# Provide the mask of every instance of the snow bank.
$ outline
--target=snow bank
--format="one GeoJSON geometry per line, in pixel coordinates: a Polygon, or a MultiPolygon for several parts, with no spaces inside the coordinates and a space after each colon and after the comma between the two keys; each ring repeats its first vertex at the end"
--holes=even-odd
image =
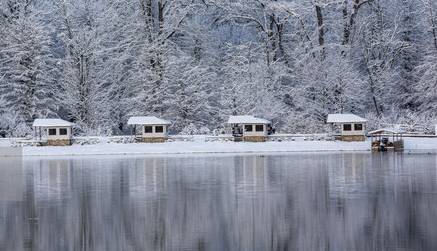
{"type": "MultiPolygon", "coordinates": [[[[180,141],[152,144],[130,144],[112,143],[101,141],[101,143],[93,145],[77,145],[61,147],[26,147],[22,148],[22,153],[25,156],[70,156],[81,155],[85,156],[98,155],[129,155],[160,154],[187,154],[226,153],[230,154],[235,153],[275,153],[298,152],[324,152],[347,151],[370,151],[370,142],[313,141],[306,141],[302,140],[294,141],[271,142],[257,143],[244,142],[208,141],[201,137],[193,137],[188,141],[180,141]]],[[[437,151],[437,138],[404,138],[405,148],[406,151],[421,151],[425,150],[432,151],[437,151]]],[[[4,152],[6,156],[8,152],[6,148],[11,145],[12,139],[0,139],[0,157],[4,152]]],[[[9,148],[12,150],[21,150],[20,148],[9,148]]]]}
{"type": "Polygon", "coordinates": [[[406,150],[410,150],[414,151],[415,150],[437,150],[437,138],[404,138],[404,149],[406,150]]]}
{"type": "Polygon", "coordinates": [[[0,139],[0,147],[6,147],[10,146],[11,142],[10,144],[10,140],[2,139],[0,139]]]}
{"type": "Polygon", "coordinates": [[[171,142],[151,144],[109,144],[87,145],[77,145],[62,147],[23,147],[23,156],[63,156],[67,155],[71,156],[76,155],[118,155],[163,154],[185,154],[208,153],[270,153],[293,152],[352,151],[370,151],[370,142],[351,142],[309,141],[297,141],[295,142],[268,142],[260,143],[238,142],[171,142]]]}
{"type": "Polygon", "coordinates": [[[25,138],[0,138],[0,147],[8,147],[12,146],[15,141],[19,140],[23,140],[25,138]]]}

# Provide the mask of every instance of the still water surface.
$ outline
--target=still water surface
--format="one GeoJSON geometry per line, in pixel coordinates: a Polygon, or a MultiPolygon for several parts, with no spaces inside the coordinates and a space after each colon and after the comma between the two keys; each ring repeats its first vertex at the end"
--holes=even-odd
{"type": "Polygon", "coordinates": [[[56,159],[0,159],[0,250],[10,251],[21,250],[61,251],[75,250],[124,250],[245,250],[249,251],[262,250],[437,250],[437,154],[365,153],[344,153],[340,154],[309,154],[245,156],[131,157],[108,157],[56,159]]]}

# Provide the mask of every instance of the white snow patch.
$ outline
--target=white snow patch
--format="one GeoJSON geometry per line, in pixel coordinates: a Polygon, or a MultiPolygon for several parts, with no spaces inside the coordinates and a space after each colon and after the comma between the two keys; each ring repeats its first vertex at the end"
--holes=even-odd
{"type": "Polygon", "coordinates": [[[404,138],[404,149],[407,150],[437,150],[437,138],[404,138]]]}
{"type": "Polygon", "coordinates": [[[62,147],[23,147],[23,156],[62,156],[66,155],[70,156],[77,155],[122,155],[157,154],[187,154],[210,153],[269,153],[292,152],[315,152],[338,151],[370,151],[370,142],[332,142],[326,141],[308,142],[304,141],[286,142],[268,142],[260,143],[238,142],[202,142],[197,141],[193,142],[171,142],[151,144],[109,144],[87,145],[77,145],[62,147]]]}
{"type": "Polygon", "coordinates": [[[156,117],[154,116],[137,116],[135,117],[130,117],[128,121],[128,125],[167,125],[171,124],[170,122],[156,117]]]}
{"type": "Polygon", "coordinates": [[[327,123],[363,123],[368,121],[366,119],[353,114],[329,114],[327,118],[327,123]]]}
{"type": "Polygon", "coordinates": [[[33,125],[33,127],[69,127],[73,126],[73,123],[60,119],[35,119],[33,125]]]}
{"type": "MultiPolygon", "coordinates": [[[[292,141],[254,143],[246,142],[232,142],[220,141],[204,142],[203,138],[199,136],[189,141],[179,141],[151,144],[144,143],[138,144],[105,143],[102,139],[101,143],[90,145],[77,145],[61,147],[53,147],[49,146],[45,147],[23,147],[23,156],[81,156],[104,155],[151,155],[192,154],[223,153],[231,154],[262,153],[313,152],[330,152],[353,151],[370,151],[370,141],[362,142],[321,141],[306,141],[302,140],[292,141]]],[[[432,151],[437,151],[437,138],[404,138],[405,151],[421,151],[425,150],[432,151]]],[[[15,139],[0,139],[0,147],[7,147],[11,146],[15,139]]]]}
{"type": "Polygon", "coordinates": [[[11,140],[9,139],[0,139],[0,147],[7,147],[11,146],[11,140]]]}

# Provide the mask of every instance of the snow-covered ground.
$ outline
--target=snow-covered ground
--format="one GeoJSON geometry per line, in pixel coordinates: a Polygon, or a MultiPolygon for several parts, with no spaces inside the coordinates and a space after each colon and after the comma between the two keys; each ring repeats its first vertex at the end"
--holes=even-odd
{"type": "Polygon", "coordinates": [[[171,142],[151,144],[109,144],[87,145],[82,146],[78,145],[63,147],[23,147],[23,156],[49,156],[72,155],[104,155],[127,154],[184,154],[189,153],[193,154],[198,153],[253,153],[257,152],[261,153],[296,152],[339,151],[366,151],[370,150],[370,142],[355,142],[351,143],[327,141],[306,141],[284,142],[268,142],[260,143],[238,142],[198,142],[171,142]]]}
{"type": "Polygon", "coordinates": [[[404,149],[413,151],[414,150],[437,150],[437,138],[404,138],[404,149]]]}
{"type": "MultiPolygon", "coordinates": [[[[21,149],[24,156],[60,156],[91,155],[115,155],[172,154],[229,153],[275,153],[298,152],[324,152],[347,151],[370,151],[370,142],[351,142],[329,141],[293,141],[271,142],[258,143],[242,142],[205,142],[199,138],[188,142],[181,141],[151,144],[125,144],[103,143],[91,145],[77,145],[61,147],[25,147],[21,149]]],[[[415,151],[426,150],[437,151],[437,138],[405,138],[405,151],[415,151]]],[[[9,151],[4,149],[12,142],[5,139],[0,140],[0,156],[7,155],[9,151]],[[1,151],[2,147],[4,151],[1,151]]]]}
{"type": "Polygon", "coordinates": [[[6,139],[0,139],[0,147],[6,147],[10,146],[10,140],[6,139]]]}

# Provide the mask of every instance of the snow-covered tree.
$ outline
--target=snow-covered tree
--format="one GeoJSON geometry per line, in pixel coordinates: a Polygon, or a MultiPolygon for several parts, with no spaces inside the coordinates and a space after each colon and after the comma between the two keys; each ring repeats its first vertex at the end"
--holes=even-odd
{"type": "Polygon", "coordinates": [[[208,68],[201,65],[197,65],[195,61],[190,63],[190,58],[173,58],[169,67],[176,70],[169,73],[171,77],[165,80],[168,94],[163,103],[168,108],[168,115],[171,119],[173,123],[172,130],[179,131],[192,124],[200,128],[204,126],[212,125],[211,118],[216,117],[216,108],[213,104],[213,94],[212,89],[216,74],[208,68]]]}
{"type": "Polygon", "coordinates": [[[255,97],[256,86],[253,74],[254,63],[251,55],[255,48],[247,48],[246,45],[236,45],[226,44],[226,49],[223,53],[221,64],[222,64],[220,76],[222,82],[220,92],[222,111],[223,115],[238,115],[251,113],[256,102],[255,97]]]}
{"type": "Polygon", "coordinates": [[[10,133],[17,124],[27,128],[35,117],[60,117],[73,121],[83,134],[123,134],[129,132],[126,122],[130,115],[158,115],[175,122],[172,132],[203,132],[220,128],[230,114],[252,114],[271,119],[279,131],[300,132],[323,131],[326,114],[333,112],[350,112],[372,116],[381,121],[398,113],[412,114],[406,117],[424,120],[423,114],[434,118],[436,106],[437,4],[432,0],[286,0],[282,1],[270,0],[141,0],[137,1],[115,0],[0,0],[0,116],[8,117],[6,125],[2,125],[10,133]]]}
{"type": "Polygon", "coordinates": [[[2,38],[0,50],[0,89],[1,109],[0,113],[15,112],[18,119],[29,126],[36,117],[42,117],[53,116],[57,109],[57,100],[55,95],[58,90],[55,79],[57,73],[56,62],[51,51],[52,47],[52,40],[50,36],[50,28],[42,18],[41,11],[31,4],[26,1],[7,2],[10,7],[9,12],[5,13],[3,17],[2,38]]]}

